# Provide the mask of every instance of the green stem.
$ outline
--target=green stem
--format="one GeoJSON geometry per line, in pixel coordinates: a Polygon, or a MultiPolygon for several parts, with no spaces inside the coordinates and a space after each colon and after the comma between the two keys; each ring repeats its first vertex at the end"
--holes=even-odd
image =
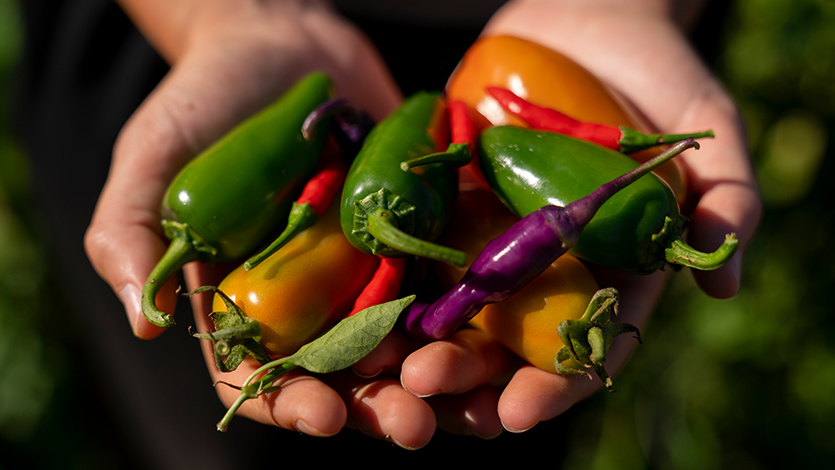
{"type": "Polygon", "coordinates": [[[428,242],[407,234],[397,228],[393,219],[391,211],[384,208],[379,208],[367,213],[368,233],[386,245],[401,252],[448,263],[458,266],[464,266],[467,257],[464,252],[428,242]]]}
{"type": "Polygon", "coordinates": [[[187,263],[199,259],[199,254],[189,239],[185,237],[176,237],[171,239],[168,249],[152,271],[143,287],[142,298],[142,311],[148,321],[157,326],[167,328],[175,324],[173,316],[158,309],[155,304],[156,296],[163,284],[187,263]]]}
{"type": "Polygon", "coordinates": [[[401,162],[400,166],[403,171],[408,171],[413,167],[435,163],[443,163],[454,166],[463,166],[470,162],[471,155],[467,144],[459,143],[454,143],[449,145],[446,151],[434,153],[408,160],[401,162]]]}
{"type": "MultiPolygon", "coordinates": [[[[223,432],[227,429],[229,424],[239,408],[247,400],[259,397],[261,394],[273,391],[274,389],[271,385],[277,378],[289,372],[298,366],[284,363],[270,370],[261,378],[253,382],[252,375],[248,378],[246,383],[241,388],[241,392],[233,404],[229,407],[221,420],[217,425],[217,430],[223,432]]],[[[263,370],[264,365],[255,372],[263,370]]]]}
{"type": "Polygon", "coordinates": [[[685,134],[644,134],[624,126],[620,126],[621,137],[617,143],[621,146],[620,151],[624,153],[632,153],[656,146],[676,143],[691,138],[711,138],[715,136],[713,131],[709,130],[701,132],[685,134]]]}
{"type": "Polygon", "coordinates": [[[667,262],[701,270],[712,270],[720,267],[729,261],[736,251],[738,247],[738,241],[735,234],[728,234],[721,246],[715,251],[711,253],[707,253],[699,251],[686,244],[683,240],[677,237],[670,240],[665,251],[665,257],[667,262]]]}
{"type": "Polygon", "coordinates": [[[288,217],[288,222],[286,227],[280,235],[264,250],[248,259],[244,264],[244,268],[248,271],[255,267],[291,240],[297,235],[314,224],[319,217],[310,207],[310,203],[298,204],[294,202],[288,217]]]}

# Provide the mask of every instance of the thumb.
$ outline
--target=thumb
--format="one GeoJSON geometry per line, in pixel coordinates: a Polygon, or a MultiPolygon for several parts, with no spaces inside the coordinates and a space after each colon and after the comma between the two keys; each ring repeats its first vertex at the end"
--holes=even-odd
{"type": "MultiPolygon", "coordinates": [[[[85,249],[94,268],[110,286],[123,303],[134,334],[139,338],[152,339],[164,330],[147,322],[141,310],[141,292],[148,276],[166,249],[167,243],[161,231],[159,208],[167,186],[190,158],[260,106],[259,97],[278,93],[284,82],[274,79],[269,88],[250,86],[243,92],[232,93],[241,78],[233,76],[240,68],[228,63],[228,57],[207,51],[184,56],[136,111],[123,128],[114,147],[110,170],[85,237],[85,249]]],[[[174,280],[169,280],[157,295],[157,308],[171,314],[176,303],[174,280]]],[[[295,77],[288,76],[285,82],[290,83],[295,77]]]]}

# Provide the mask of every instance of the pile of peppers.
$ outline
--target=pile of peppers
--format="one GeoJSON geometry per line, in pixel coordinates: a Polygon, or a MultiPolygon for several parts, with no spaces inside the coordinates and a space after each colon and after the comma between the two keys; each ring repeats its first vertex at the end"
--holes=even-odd
{"type": "Polygon", "coordinates": [[[598,265],[643,275],[671,265],[713,270],[728,261],[738,246],[732,233],[713,254],[696,251],[685,243],[687,217],[679,209],[687,183],[672,158],[714,135],[710,130],[676,135],[641,133],[604,86],[586,71],[554,51],[511,36],[480,38],[466,54],[444,92],[420,92],[408,98],[394,113],[377,123],[336,95],[328,75],[317,72],[306,76],[274,103],[241,124],[187,165],[171,184],[162,203],[162,224],[171,246],[147,280],[143,295],[143,313],[153,325],[172,327],[173,316],[156,308],[155,298],[160,286],[187,262],[241,262],[219,285],[197,289],[214,292],[214,330],[194,334],[213,343],[218,369],[231,372],[248,356],[263,364],[292,355],[340,323],[399,298],[418,297],[400,306],[398,327],[413,338],[430,341],[446,338],[462,327],[477,327],[535,366],[554,373],[580,374],[591,368],[611,390],[611,380],[602,364],[614,338],[626,332],[640,336],[634,326],[615,322],[619,292],[598,284],[587,266],[598,265]]]}

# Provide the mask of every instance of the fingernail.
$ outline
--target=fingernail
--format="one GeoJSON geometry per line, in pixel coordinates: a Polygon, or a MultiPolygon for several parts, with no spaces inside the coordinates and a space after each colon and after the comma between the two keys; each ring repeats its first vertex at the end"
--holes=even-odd
{"type": "Polygon", "coordinates": [[[303,420],[296,420],[293,425],[296,430],[300,432],[310,436],[321,437],[327,437],[333,434],[326,434],[311,426],[303,420]]]}
{"type": "Polygon", "coordinates": [[[527,428],[521,429],[515,429],[508,426],[503,422],[502,421],[502,425],[505,430],[512,433],[520,433],[525,432],[529,430],[535,426],[536,425],[533,425],[527,428]]]}
{"type": "Polygon", "coordinates": [[[390,435],[386,435],[385,437],[384,435],[385,441],[386,440],[406,450],[417,450],[425,446],[427,444],[425,443],[418,446],[409,446],[405,445],[397,440],[397,439],[390,435]]]}
{"type": "Polygon", "coordinates": [[[403,389],[407,391],[413,395],[419,398],[427,398],[435,395],[439,393],[440,392],[433,392],[425,394],[420,394],[415,392],[408,387],[407,387],[403,381],[401,375],[401,385],[403,389]]]}
{"type": "Polygon", "coordinates": [[[374,372],[369,372],[360,368],[356,367],[352,367],[352,371],[360,378],[368,379],[376,377],[387,371],[387,368],[382,368],[378,369],[374,372]]]}
{"type": "Polygon", "coordinates": [[[467,426],[466,431],[469,435],[485,440],[489,440],[494,439],[501,435],[503,431],[499,430],[498,432],[489,435],[481,432],[472,426],[467,426]]]}
{"type": "Polygon", "coordinates": [[[128,320],[134,335],[136,335],[141,313],[141,292],[134,284],[126,284],[119,293],[119,297],[125,308],[128,320]]]}

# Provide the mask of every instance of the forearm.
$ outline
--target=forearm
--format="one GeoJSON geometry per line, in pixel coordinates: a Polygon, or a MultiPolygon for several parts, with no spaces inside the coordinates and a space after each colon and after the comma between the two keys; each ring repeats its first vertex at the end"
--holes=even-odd
{"type": "Polygon", "coordinates": [[[311,22],[317,22],[316,17],[326,17],[330,20],[335,20],[335,14],[328,0],[278,0],[267,2],[260,2],[248,0],[178,0],[174,1],[162,0],[116,0],[119,4],[150,43],[169,63],[173,63],[186,51],[197,34],[221,34],[227,25],[236,25],[244,21],[256,29],[269,25],[273,32],[281,30],[274,25],[281,24],[288,28],[299,28],[311,22]]]}

